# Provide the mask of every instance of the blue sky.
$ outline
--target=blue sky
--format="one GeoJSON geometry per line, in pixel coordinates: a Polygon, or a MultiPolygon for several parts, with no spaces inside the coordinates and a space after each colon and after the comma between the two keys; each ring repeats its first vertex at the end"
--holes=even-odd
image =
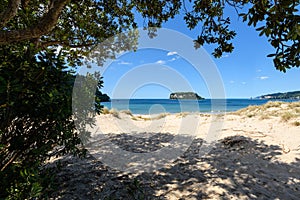
{"type": "MultiPolygon", "coordinates": [[[[156,48],[149,48],[139,49],[135,52],[125,52],[114,61],[108,65],[102,73],[104,82],[103,92],[114,98],[168,98],[170,92],[185,91],[187,90],[196,92],[201,96],[208,98],[216,97],[212,93],[213,81],[207,81],[207,77],[197,71],[190,62],[190,60],[185,58],[176,48],[172,50],[172,45],[181,42],[174,38],[164,40],[165,45],[171,46],[168,50],[156,48]]],[[[299,90],[300,80],[300,68],[289,69],[286,73],[276,70],[273,65],[272,59],[265,57],[269,54],[274,52],[274,49],[270,46],[265,37],[260,37],[253,27],[249,27],[238,18],[233,10],[227,10],[226,13],[230,15],[232,20],[232,28],[238,33],[233,42],[235,48],[233,53],[229,54],[224,54],[222,58],[216,59],[210,54],[215,46],[204,45],[202,51],[208,51],[208,55],[194,56],[199,66],[203,68],[216,67],[222,82],[225,98],[246,98],[255,97],[263,94],[299,90]],[[207,56],[216,65],[207,64],[207,56]]],[[[194,40],[200,29],[190,31],[183,20],[183,15],[179,15],[162,26],[162,27],[179,32],[194,40]]]]}

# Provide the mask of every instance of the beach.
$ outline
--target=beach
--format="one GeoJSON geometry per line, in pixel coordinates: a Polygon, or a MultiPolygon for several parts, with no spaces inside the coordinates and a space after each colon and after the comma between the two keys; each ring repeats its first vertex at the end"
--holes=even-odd
{"type": "Polygon", "coordinates": [[[56,172],[56,182],[58,186],[51,199],[299,199],[300,192],[300,103],[270,102],[260,106],[250,106],[235,112],[216,114],[186,112],[169,114],[165,113],[150,115],[132,114],[128,111],[121,111],[111,110],[95,118],[95,126],[89,129],[91,140],[86,146],[88,153],[86,158],[76,158],[69,156],[51,160],[46,167],[51,168],[55,163],[60,162],[60,170],[56,172]]]}

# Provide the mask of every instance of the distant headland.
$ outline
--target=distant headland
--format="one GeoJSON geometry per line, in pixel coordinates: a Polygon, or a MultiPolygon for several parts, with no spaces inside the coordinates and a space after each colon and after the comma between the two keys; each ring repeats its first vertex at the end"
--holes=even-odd
{"type": "Polygon", "coordinates": [[[300,99],[300,91],[291,91],[293,92],[280,93],[276,93],[264,95],[257,97],[255,98],[262,99],[300,99]]]}
{"type": "Polygon", "coordinates": [[[204,98],[200,96],[196,93],[192,92],[174,92],[176,93],[171,93],[169,98],[172,99],[189,99],[200,100],[204,99],[204,98]]]}

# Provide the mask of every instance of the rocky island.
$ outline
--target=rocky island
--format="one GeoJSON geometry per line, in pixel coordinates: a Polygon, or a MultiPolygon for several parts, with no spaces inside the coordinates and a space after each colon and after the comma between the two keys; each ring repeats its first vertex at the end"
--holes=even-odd
{"type": "Polygon", "coordinates": [[[171,93],[169,98],[172,99],[189,99],[200,100],[204,99],[204,98],[200,96],[196,93],[192,92],[174,92],[176,93],[171,93]]]}

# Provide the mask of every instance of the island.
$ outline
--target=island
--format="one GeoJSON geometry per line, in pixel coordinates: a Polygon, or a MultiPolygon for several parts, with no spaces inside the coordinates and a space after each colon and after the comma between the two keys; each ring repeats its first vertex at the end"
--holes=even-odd
{"type": "Polygon", "coordinates": [[[200,96],[196,93],[192,92],[174,92],[176,93],[171,93],[169,98],[172,99],[190,99],[199,100],[203,100],[204,98],[200,96]]]}
{"type": "Polygon", "coordinates": [[[276,93],[264,95],[257,97],[259,99],[300,99],[300,91],[291,91],[293,92],[280,93],[276,93]]]}

